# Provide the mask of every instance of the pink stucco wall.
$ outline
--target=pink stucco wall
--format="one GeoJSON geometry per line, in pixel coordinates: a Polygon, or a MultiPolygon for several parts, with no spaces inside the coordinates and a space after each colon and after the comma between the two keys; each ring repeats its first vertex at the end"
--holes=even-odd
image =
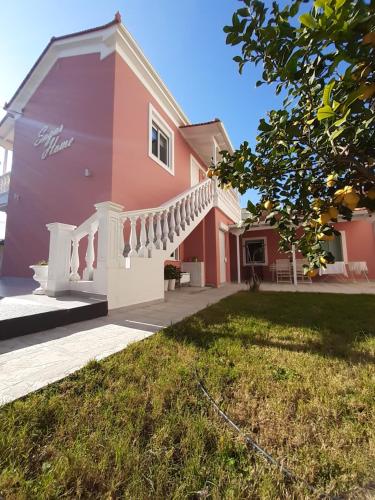
{"type": "Polygon", "coordinates": [[[164,111],[121,57],[116,54],[115,81],[115,97],[113,143],[112,200],[123,205],[126,210],[139,209],[158,206],[181,193],[190,187],[191,182],[190,173],[190,156],[193,152],[183,138],[178,128],[164,111]],[[174,176],[149,157],[149,104],[150,102],[174,132],[174,176]]]}
{"type": "Polygon", "coordinates": [[[21,276],[30,276],[29,265],[48,257],[49,234],[46,228],[46,223],[57,222],[78,225],[94,212],[94,203],[111,199],[111,178],[114,78],[115,56],[111,55],[101,61],[98,54],[59,59],[48,74],[26,106],[23,115],[16,123],[13,162],[7,218],[5,251],[2,275],[21,276]],[[41,159],[42,147],[35,148],[33,144],[41,128],[46,124],[57,126],[63,123],[64,129],[60,139],[75,137],[71,147],[45,159],[41,159]],[[84,171],[87,167],[92,173],[92,177],[84,177],[84,171]]]}
{"type": "MultiPolygon", "coordinates": [[[[191,184],[191,154],[205,167],[183,138],[178,128],[119,55],[113,54],[101,61],[98,54],[59,59],[39,87],[26,106],[22,117],[16,122],[13,165],[10,189],[3,274],[13,276],[30,276],[29,264],[48,258],[49,234],[45,224],[55,222],[78,225],[94,212],[94,203],[110,200],[122,204],[126,211],[158,206],[189,188],[191,184]],[[150,102],[174,132],[174,176],[169,173],[149,157],[149,104],[150,102]],[[64,125],[60,140],[75,138],[72,147],[41,160],[42,146],[34,147],[33,143],[43,125],[55,126],[64,125]],[[91,176],[85,177],[85,169],[89,169],[91,176]]],[[[219,209],[212,209],[206,218],[193,232],[180,248],[181,260],[196,256],[206,262],[206,282],[214,286],[219,286],[219,225],[233,223],[219,209]]],[[[227,280],[231,279],[229,234],[226,234],[227,280]]],[[[84,242],[81,249],[83,255],[86,247],[84,242]]]]}

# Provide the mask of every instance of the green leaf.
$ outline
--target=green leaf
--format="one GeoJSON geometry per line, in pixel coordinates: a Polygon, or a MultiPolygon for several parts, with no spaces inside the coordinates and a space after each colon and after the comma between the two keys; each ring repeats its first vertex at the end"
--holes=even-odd
{"type": "Polygon", "coordinates": [[[320,121],[331,118],[335,116],[335,113],[331,107],[332,106],[326,105],[318,109],[317,116],[318,120],[320,121]]]}
{"type": "Polygon", "coordinates": [[[330,105],[331,97],[331,92],[336,82],[333,79],[331,82],[326,85],[323,92],[323,96],[322,101],[324,106],[328,106],[330,105]]]}
{"type": "Polygon", "coordinates": [[[336,11],[340,9],[341,9],[341,7],[345,4],[347,0],[336,0],[335,5],[335,7],[336,11]]]}
{"type": "Polygon", "coordinates": [[[299,19],[301,23],[302,24],[309,28],[313,29],[317,28],[317,24],[315,20],[310,13],[305,13],[300,16],[299,19]]]}
{"type": "Polygon", "coordinates": [[[344,123],[345,123],[346,120],[350,112],[350,109],[348,109],[344,116],[345,117],[343,117],[335,122],[334,123],[333,125],[337,127],[339,127],[344,123]]]}
{"type": "Polygon", "coordinates": [[[342,134],[342,132],[346,129],[343,127],[341,128],[339,128],[332,133],[331,138],[333,140],[335,139],[342,134]]]}
{"type": "Polygon", "coordinates": [[[314,7],[319,8],[324,8],[326,4],[326,0],[316,0],[314,3],[314,7]]]}

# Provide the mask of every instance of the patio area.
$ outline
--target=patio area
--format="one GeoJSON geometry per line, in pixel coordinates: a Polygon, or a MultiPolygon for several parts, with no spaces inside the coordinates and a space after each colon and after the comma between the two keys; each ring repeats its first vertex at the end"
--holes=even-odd
{"type": "Polygon", "coordinates": [[[261,290],[266,291],[293,292],[303,293],[306,292],[347,294],[375,294],[375,281],[363,281],[359,282],[339,281],[324,281],[314,282],[308,283],[299,283],[296,285],[288,283],[264,282],[261,285],[261,290]]]}
{"type": "MultiPolygon", "coordinates": [[[[128,307],[110,311],[107,316],[68,325],[36,333],[0,341],[0,406],[63,378],[81,368],[91,360],[104,358],[123,349],[132,343],[143,339],[163,328],[179,321],[220,300],[245,288],[244,285],[228,284],[219,288],[184,287],[172,292],[167,292],[165,301],[128,307]]],[[[19,293],[24,292],[24,288],[20,286],[17,289],[19,293]]],[[[16,288],[12,286],[12,291],[15,292],[16,288]]]]}

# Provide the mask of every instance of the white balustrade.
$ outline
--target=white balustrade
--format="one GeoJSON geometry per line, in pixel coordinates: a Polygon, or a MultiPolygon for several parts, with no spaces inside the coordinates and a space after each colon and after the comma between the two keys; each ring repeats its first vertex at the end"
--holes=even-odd
{"type": "Polygon", "coordinates": [[[0,176],[0,194],[3,194],[9,192],[10,180],[11,171],[6,173],[0,176]]]}
{"type": "Polygon", "coordinates": [[[106,269],[126,266],[124,256],[131,257],[151,258],[154,251],[165,251],[168,255],[184,238],[184,233],[189,234],[213,205],[216,189],[211,178],[206,180],[159,207],[142,210],[124,212],[121,206],[111,202],[98,203],[94,214],[78,227],[55,223],[47,225],[51,233],[50,252],[49,288],[52,292],[69,288],[69,281],[74,282],[82,281],[78,270],[83,268],[83,281],[95,281],[95,289],[100,293],[106,293],[106,269]],[[88,239],[84,262],[80,263],[80,245],[83,239],[88,239]]]}

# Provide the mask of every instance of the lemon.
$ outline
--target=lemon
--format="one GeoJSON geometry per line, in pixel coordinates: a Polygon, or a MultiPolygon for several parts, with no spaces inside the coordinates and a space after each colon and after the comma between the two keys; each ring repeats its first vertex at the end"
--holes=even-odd
{"type": "Polygon", "coordinates": [[[325,225],[326,224],[330,221],[331,217],[329,213],[327,212],[328,213],[323,213],[319,216],[318,220],[321,225],[325,225]]]}
{"type": "Polygon", "coordinates": [[[327,264],[327,260],[323,257],[320,257],[319,260],[321,264],[327,264]]]}
{"type": "Polygon", "coordinates": [[[264,208],[267,210],[271,210],[273,208],[273,204],[272,201],[268,200],[264,203],[264,208]]]}
{"type": "Polygon", "coordinates": [[[336,182],[335,175],[331,174],[327,177],[326,182],[327,187],[332,187],[334,186],[336,182]]]}
{"type": "Polygon", "coordinates": [[[357,193],[350,191],[344,195],[343,202],[343,204],[352,210],[356,207],[360,199],[360,197],[357,193]]]}
{"type": "Polygon", "coordinates": [[[344,197],[345,193],[344,189],[338,189],[334,194],[334,203],[336,204],[340,204],[342,201],[344,197]]]}
{"type": "Polygon", "coordinates": [[[335,207],[330,207],[327,212],[329,215],[331,219],[337,219],[337,218],[339,214],[338,209],[335,207]]]}
{"type": "Polygon", "coordinates": [[[310,278],[315,277],[317,275],[318,271],[317,269],[311,269],[307,272],[307,276],[310,278]]]}
{"type": "Polygon", "coordinates": [[[371,200],[375,200],[375,187],[371,188],[367,193],[367,197],[371,200]]]}

